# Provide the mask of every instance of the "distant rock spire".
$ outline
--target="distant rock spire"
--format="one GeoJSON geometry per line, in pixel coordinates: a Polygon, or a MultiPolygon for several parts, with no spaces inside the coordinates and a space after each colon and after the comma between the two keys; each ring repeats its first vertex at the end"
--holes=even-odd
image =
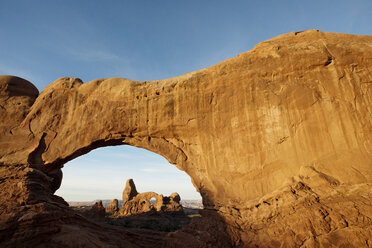
{"type": "Polygon", "coordinates": [[[136,187],[134,183],[133,179],[129,179],[126,181],[126,185],[125,188],[123,192],[123,203],[124,203],[134,198],[138,193],[136,189],[136,187]]]}
{"type": "Polygon", "coordinates": [[[109,213],[116,213],[119,209],[119,203],[118,199],[113,199],[110,203],[109,207],[107,209],[106,207],[106,212],[109,213]]]}

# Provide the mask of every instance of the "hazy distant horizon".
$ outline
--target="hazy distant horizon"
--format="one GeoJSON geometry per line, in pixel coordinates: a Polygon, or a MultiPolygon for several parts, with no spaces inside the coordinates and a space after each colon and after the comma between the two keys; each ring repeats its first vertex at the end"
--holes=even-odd
{"type": "MultiPolygon", "coordinates": [[[[90,206],[94,205],[94,203],[101,200],[104,207],[108,207],[110,204],[112,199],[95,199],[97,200],[89,201],[68,201],[70,207],[86,206],[90,206]]],[[[180,203],[183,207],[188,208],[202,208],[204,207],[201,199],[199,200],[185,200],[181,199],[180,203]]],[[[122,200],[118,200],[118,203],[119,207],[122,206],[123,202],[122,200]]],[[[152,202],[150,199],[150,203],[152,203],[156,202],[154,198],[152,202]]]]}

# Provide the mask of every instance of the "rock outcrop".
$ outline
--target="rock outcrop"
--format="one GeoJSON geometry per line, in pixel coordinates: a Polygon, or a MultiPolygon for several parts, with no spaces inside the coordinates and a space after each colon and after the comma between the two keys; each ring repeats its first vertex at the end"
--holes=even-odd
{"type": "Polygon", "coordinates": [[[164,212],[183,213],[183,209],[180,203],[180,197],[178,193],[172,193],[169,197],[158,194],[154,192],[150,192],[138,193],[135,186],[133,179],[128,179],[125,188],[123,192],[123,204],[118,212],[117,216],[125,216],[136,215],[149,212],[164,212]],[[153,204],[150,199],[154,199],[155,201],[153,204]]]}
{"type": "Polygon", "coordinates": [[[91,208],[91,209],[86,212],[85,215],[90,218],[104,218],[106,212],[101,200],[96,202],[95,203],[91,208]]]}
{"type": "Polygon", "coordinates": [[[176,193],[172,193],[168,198],[167,196],[163,197],[163,202],[164,208],[163,206],[162,211],[167,212],[183,212],[183,208],[181,204],[180,203],[181,198],[179,194],[175,192],[176,193]]]}
{"type": "Polygon", "coordinates": [[[110,203],[110,204],[106,209],[106,213],[114,214],[115,213],[119,211],[119,203],[118,199],[113,199],[110,203]]]}
{"type": "Polygon", "coordinates": [[[100,79],[85,83],[76,78],[61,78],[52,83],[39,94],[36,88],[26,80],[8,76],[0,76],[0,247],[15,247],[28,243],[32,247],[147,247],[281,247],[367,247],[372,245],[372,127],[371,119],[372,85],[372,36],[364,36],[328,33],[311,30],[286,34],[258,44],[254,49],[211,67],[166,80],[142,82],[119,78],[100,79]],[[179,231],[170,234],[102,228],[72,213],[61,198],[52,195],[62,179],[60,170],[65,163],[96,148],[119,144],[137,146],[158,153],[190,176],[195,187],[201,193],[205,209],[201,211],[202,217],[179,231]]]}
{"type": "Polygon", "coordinates": [[[132,200],[138,193],[135,186],[133,179],[128,179],[126,182],[126,183],[125,187],[123,191],[122,198],[123,202],[126,202],[132,200]]]}

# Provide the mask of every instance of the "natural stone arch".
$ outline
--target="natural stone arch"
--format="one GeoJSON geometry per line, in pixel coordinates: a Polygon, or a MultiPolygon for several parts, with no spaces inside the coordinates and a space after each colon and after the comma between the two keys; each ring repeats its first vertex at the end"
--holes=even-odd
{"type": "Polygon", "coordinates": [[[122,216],[129,216],[135,214],[141,214],[147,212],[162,212],[183,213],[183,208],[180,204],[180,198],[179,194],[175,192],[168,196],[163,196],[162,194],[158,194],[154,192],[148,192],[138,193],[135,185],[133,179],[128,179],[125,188],[123,192],[123,203],[121,208],[117,215],[122,216]],[[150,203],[151,199],[155,199],[155,203],[150,203]]]}
{"type": "MultiPolygon", "coordinates": [[[[183,140],[181,134],[197,131],[195,124],[191,125],[197,114],[197,108],[193,109],[191,113],[180,112],[175,118],[173,109],[171,89],[182,83],[178,83],[181,79],[156,82],[134,82],[121,78],[101,80],[97,80],[84,84],[79,79],[73,78],[63,78],[54,82],[43,90],[34,103],[27,116],[23,121],[20,128],[28,129],[29,147],[22,148],[22,152],[28,149],[27,163],[34,167],[40,166],[42,170],[54,177],[60,167],[67,162],[98,147],[126,144],[150,150],[164,157],[172,164],[189,174],[194,184],[203,197],[204,187],[197,186],[199,182],[194,180],[193,171],[188,169],[193,167],[193,162],[184,152],[188,142],[183,140]],[[107,102],[100,101],[103,91],[110,95],[107,102]],[[126,121],[120,113],[131,113],[126,121]],[[164,92],[163,101],[159,92],[164,92]],[[150,120],[152,115],[156,120],[150,120]],[[50,107],[45,110],[46,104],[50,107]],[[92,120],[86,123],[85,119],[92,120]],[[180,134],[174,133],[180,130],[180,134]],[[150,104],[151,100],[156,102],[150,104]]],[[[25,163],[25,156],[20,156],[16,153],[11,153],[11,159],[23,158],[19,163],[25,163]]],[[[193,74],[183,77],[188,78],[193,74]]],[[[208,200],[203,203],[208,205],[208,200]]]]}
{"type": "MultiPolygon", "coordinates": [[[[196,188],[200,191],[206,209],[203,214],[203,221],[190,230],[172,234],[159,241],[174,245],[180,237],[190,240],[195,237],[193,245],[216,246],[211,240],[215,238],[221,247],[258,245],[264,247],[291,244],[295,247],[303,245],[327,245],[330,240],[339,244],[360,247],[371,239],[371,222],[361,223],[357,219],[372,220],[371,199],[372,165],[370,108],[371,96],[371,37],[326,33],[313,30],[284,35],[259,44],[253,50],[211,67],[168,80],[141,82],[118,78],[95,80],[84,84],[77,78],[63,78],[51,83],[38,97],[33,84],[11,77],[1,78],[1,100],[0,115],[5,121],[1,123],[0,154],[2,188],[10,190],[12,194],[2,193],[1,197],[6,223],[2,227],[9,233],[22,233],[30,224],[17,228],[16,212],[36,225],[31,213],[24,210],[24,204],[47,218],[56,218],[62,228],[66,228],[59,216],[70,216],[68,210],[59,205],[63,201],[52,194],[58,179],[58,170],[66,162],[97,147],[126,143],[156,152],[190,175],[196,188]],[[190,235],[195,229],[204,234],[197,237],[190,235]]],[[[109,232],[100,234],[115,244],[121,241],[111,238],[109,232]]],[[[51,240],[58,240],[63,233],[56,231],[51,240]]],[[[82,225],[83,221],[75,220],[74,225],[82,225]]],[[[94,232],[94,227],[90,226],[90,232],[94,232]]]]}

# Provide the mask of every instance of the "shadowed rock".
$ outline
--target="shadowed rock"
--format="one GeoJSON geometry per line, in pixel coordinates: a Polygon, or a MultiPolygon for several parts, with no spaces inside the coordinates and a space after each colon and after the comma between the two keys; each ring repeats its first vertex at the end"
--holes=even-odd
{"type": "Polygon", "coordinates": [[[96,202],[95,203],[92,207],[86,214],[91,218],[101,218],[105,217],[105,209],[103,205],[101,200],[96,202]]]}
{"type": "Polygon", "coordinates": [[[173,193],[168,197],[163,197],[163,204],[162,211],[167,212],[183,212],[183,209],[181,204],[180,203],[181,198],[180,197],[178,193],[173,193]]]}

